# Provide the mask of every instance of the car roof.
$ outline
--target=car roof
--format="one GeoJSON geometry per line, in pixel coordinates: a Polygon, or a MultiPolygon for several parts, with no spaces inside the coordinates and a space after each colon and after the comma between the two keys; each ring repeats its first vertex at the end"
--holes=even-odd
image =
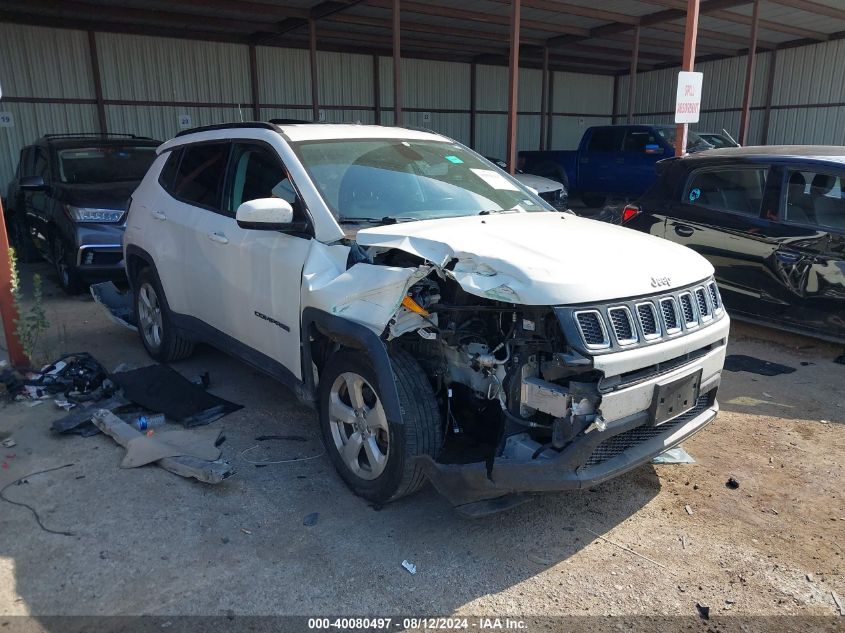
{"type": "Polygon", "coordinates": [[[721,148],[701,151],[684,157],[684,161],[692,162],[705,161],[715,159],[760,159],[765,160],[788,161],[792,159],[820,161],[822,162],[845,163],[845,146],[801,145],[774,145],[772,146],[748,146],[736,148],[721,148]]]}
{"type": "Polygon", "coordinates": [[[77,136],[59,136],[55,137],[47,136],[41,137],[36,144],[49,145],[55,147],[82,147],[94,145],[99,146],[138,146],[157,147],[162,142],[148,137],[127,136],[125,137],[114,137],[94,135],[81,135],[77,136]]]}
{"type": "Polygon", "coordinates": [[[266,129],[280,134],[291,143],[320,140],[379,139],[426,140],[444,142],[454,142],[447,137],[428,131],[409,128],[354,124],[330,124],[308,123],[280,124],[261,122],[245,122],[232,124],[223,124],[184,130],[160,147],[159,153],[166,151],[178,146],[193,142],[229,139],[238,129],[266,129]]]}

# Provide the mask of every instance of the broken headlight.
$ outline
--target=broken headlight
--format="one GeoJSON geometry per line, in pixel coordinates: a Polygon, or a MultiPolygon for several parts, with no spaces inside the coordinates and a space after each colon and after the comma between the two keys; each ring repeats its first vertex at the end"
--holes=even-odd
{"type": "Polygon", "coordinates": [[[66,204],[65,208],[71,219],[77,222],[91,222],[114,223],[120,222],[124,214],[124,210],[120,210],[93,208],[78,207],[66,204]]]}

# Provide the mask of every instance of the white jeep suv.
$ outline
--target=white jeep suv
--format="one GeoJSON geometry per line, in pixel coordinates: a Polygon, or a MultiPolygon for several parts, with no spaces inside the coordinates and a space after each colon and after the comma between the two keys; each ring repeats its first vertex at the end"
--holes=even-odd
{"type": "Polygon", "coordinates": [[[123,249],[142,341],[152,358],[166,363],[189,355],[195,342],[207,342],[276,377],[318,410],[325,445],[338,471],[354,492],[379,504],[416,491],[427,478],[454,504],[475,515],[514,505],[529,492],[577,489],[617,476],[688,438],[714,419],[729,327],[710,264],[691,250],[661,239],[555,210],[525,186],[458,142],[432,133],[364,125],[277,125],[257,122],[202,128],[184,132],[166,143],[130,202],[123,249]]]}

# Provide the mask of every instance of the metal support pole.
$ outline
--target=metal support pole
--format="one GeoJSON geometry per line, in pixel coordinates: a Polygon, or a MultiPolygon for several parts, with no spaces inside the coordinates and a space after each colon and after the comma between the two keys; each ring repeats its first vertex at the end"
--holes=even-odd
{"type": "MultiPolygon", "coordinates": [[[[686,18],[682,70],[685,71],[693,71],[695,59],[700,0],[688,0],[686,18]]],[[[676,143],[675,150],[676,156],[683,156],[686,150],[687,138],[687,124],[678,124],[676,131],[676,143]]]]}
{"type": "Polygon", "coordinates": [[[10,362],[13,367],[23,368],[28,366],[29,362],[15,333],[15,323],[19,317],[13,298],[12,287],[12,273],[10,251],[2,204],[0,200],[0,319],[2,323],[5,340],[10,362]]]}
{"type": "Polygon", "coordinates": [[[614,78],[613,88],[612,105],[612,112],[611,121],[614,126],[618,122],[618,100],[620,77],[619,75],[615,75],[614,78]]]}
{"type": "Polygon", "coordinates": [[[549,84],[548,107],[546,141],[546,147],[551,150],[553,137],[554,107],[554,97],[555,73],[550,71],[549,76],[549,84]]]}
{"type": "Polygon", "coordinates": [[[401,63],[400,18],[400,0],[393,0],[392,13],[393,66],[394,116],[394,125],[398,126],[402,126],[402,108],[401,97],[402,93],[401,80],[401,63]]]}
{"type": "Polygon", "coordinates": [[[627,117],[626,122],[632,125],[635,109],[636,93],[637,73],[640,39],[640,26],[638,25],[634,31],[634,38],[631,62],[628,90],[627,117]]]}
{"type": "Polygon", "coordinates": [[[470,147],[475,149],[476,139],[476,117],[477,103],[476,99],[477,83],[477,66],[475,62],[472,62],[470,68],[470,147]]]}
{"type": "Polygon", "coordinates": [[[777,58],[777,49],[773,49],[770,54],[768,71],[767,86],[766,101],[762,125],[762,133],[761,144],[766,145],[768,142],[770,123],[770,119],[773,96],[777,58]]]}
{"type": "Polygon", "coordinates": [[[104,133],[108,132],[101,77],[99,66],[98,54],[95,33],[92,31],[88,31],[89,49],[91,64],[93,84],[97,106],[98,121],[100,132],[104,133]]]}
{"type": "Polygon", "coordinates": [[[549,70],[549,50],[548,46],[544,46],[543,50],[542,67],[542,73],[540,125],[540,129],[539,150],[542,151],[546,149],[545,142],[548,107],[548,92],[549,70]]]}
{"type": "Polygon", "coordinates": [[[312,111],[312,119],[319,122],[319,90],[317,72],[317,54],[316,43],[317,39],[316,32],[316,21],[314,18],[308,18],[309,34],[310,68],[311,80],[312,111]]]}
{"type": "Polygon", "coordinates": [[[372,59],[373,67],[373,86],[374,120],[376,125],[381,125],[381,100],[380,69],[380,59],[378,55],[373,55],[372,59]]]}
{"type": "Polygon", "coordinates": [[[507,125],[507,155],[506,160],[509,173],[514,174],[516,169],[517,147],[518,88],[519,74],[520,21],[520,0],[511,0],[510,33],[509,80],[508,120],[507,125]]]}
{"type": "Polygon", "coordinates": [[[260,106],[259,85],[257,67],[257,54],[255,45],[249,45],[249,60],[250,82],[252,104],[253,118],[256,122],[261,120],[260,106]]]}
{"type": "Polygon", "coordinates": [[[757,39],[759,22],[759,10],[760,0],[754,0],[752,15],[752,20],[749,47],[747,59],[745,82],[739,134],[739,143],[744,146],[748,143],[748,134],[750,122],[750,108],[753,91],[754,69],[756,58],[757,39]]]}

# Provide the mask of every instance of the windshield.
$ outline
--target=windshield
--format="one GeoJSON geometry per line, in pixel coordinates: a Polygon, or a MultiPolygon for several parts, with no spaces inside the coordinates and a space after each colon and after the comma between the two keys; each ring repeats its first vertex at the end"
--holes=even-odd
{"type": "Polygon", "coordinates": [[[76,184],[94,184],[127,181],[141,181],[156,157],[156,148],[151,146],[116,146],[73,148],[58,151],[59,167],[61,182],[76,184]]]}
{"type": "Polygon", "coordinates": [[[303,165],[325,201],[340,222],[371,222],[427,219],[509,211],[525,212],[554,210],[538,197],[508,175],[456,143],[393,139],[339,140],[302,141],[293,145],[303,165]]]}
{"type": "MultiPolygon", "coordinates": [[[[703,139],[696,133],[690,130],[687,134],[687,151],[695,151],[707,149],[712,149],[713,146],[703,139]]],[[[671,146],[674,147],[676,138],[676,127],[662,127],[657,129],[658,134],[671,146]]]]}

